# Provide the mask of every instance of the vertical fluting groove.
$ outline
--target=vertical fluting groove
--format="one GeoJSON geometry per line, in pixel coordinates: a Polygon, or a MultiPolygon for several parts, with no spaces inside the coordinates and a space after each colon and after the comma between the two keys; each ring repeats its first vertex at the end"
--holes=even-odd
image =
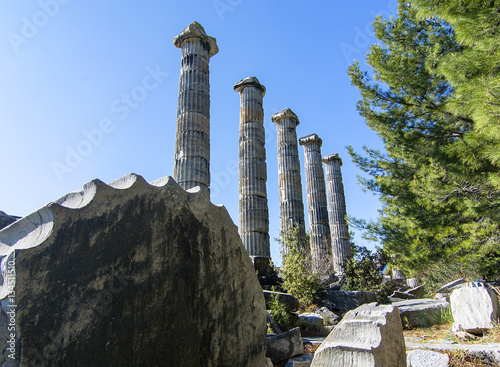
{"type": "Polygon", "coordinates": [[[197,23],[193,22],[174,38],[174,45],[181,49],[181,71],[179,79],[179,93],[177,113],[174,178],[183,189],[187,189],[198,186],[208,191],[210,184],[210,99],[209,66],[210,57],[218,52],[215,38],[208,36],[202,26],[197,23]]]}
{"type": "Polygon", "coordinates": [[[328,207],[330,224],[332,247],[334,271],[338,274],[343,275],[345,271],[345,264],[351,255],[351,250],[348,227],[346,217],[346,208],[344,190],[341,171],[342,161],[337,154],[332,154],[322,158],[325,165],[326,180],[327,186],[328,207]]]}
{"type": "Polygon", "coordinates": [[[333,266],[332,261],[331,236],[328,215],[325,178],[322,162],[321,149],[322,141],[317,134],[312,134],[299,139],[299,143],[304,147],[304,161],[306,182],[307,202],[309,225],[311,255],[313,271],[319,272],[326,275],[332,272],[333,266]]]}
{"type": "Polygon", "coordinates": [[[265,88],[256,77],[248,77],[235,84],[234,90],[240,94],[239,149],[239,232],[243,243],[249,255],[270,258],[269,219],[266,183],[267,179],[267,172],[265,142],[265,129],[263,123],[263,98],[265,94],[265,88]]]}
{"type": "MultiPolygon", "coordinates": [[[[304,254],[310,251],[309,247],[306,241],[304,213],[304,208],[302,196],[302,187],[300,173],[300,164],[296,128],[299,123],[297,116],[289,109],[285,109],[274,114],[271,118],[277,126],[278,166],[279,193],[280,209],[280,229],[282,234],[288,233],[296,228],[297,232],[299,249],[304,254]]],[[[288,252],[286,246],[282,246],[282,254],[285,258],[288,252]]]]}

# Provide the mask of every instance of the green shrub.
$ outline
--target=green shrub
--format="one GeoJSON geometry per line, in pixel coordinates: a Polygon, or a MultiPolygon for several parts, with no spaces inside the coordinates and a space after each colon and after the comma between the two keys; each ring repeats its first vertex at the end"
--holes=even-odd
{"type": "MultiPolygon", "coordinates": [[[[271,301],[269,304],[269,310],[274,320],[280,327],[284,331],[289,330],[295,326],[295,319],[293,315],[287,311],[285,304],[279,302],[279,298],[276,294],[271,296],[271,301]]],[[[269,329],[268,332],[269,334],[269,329]]]]}
{"type": "Polygon", "coordinates": [[[393,282],[383,283],[383,277],[382,270],[385,263],[385,256],[380,248],[374,253],[361,246],[357,246],[353,244],[352,247],[353,257],[347,261],[345,269],[345,275],[343,289],[350,291],[375,291],[378,303],[389,303],[389,297],[392,293],[394,288],[398,288],[393,282]]]}
{"type": "Polygon", "coordinates": [[[287,249],[287,255],[284,257],[282,266],[280,270],[280,274],[283,280],[283,288],[289,293],[298,298],[300,304],[304,307],[306,307],[313,303],[314,294],[320,287],[320,282],[318,274],[313,272],[311,268],[310,256],[299,251],[298,232],[296,228],[282,235],[282,239],[278,241],[285,245],[287,249]]]}

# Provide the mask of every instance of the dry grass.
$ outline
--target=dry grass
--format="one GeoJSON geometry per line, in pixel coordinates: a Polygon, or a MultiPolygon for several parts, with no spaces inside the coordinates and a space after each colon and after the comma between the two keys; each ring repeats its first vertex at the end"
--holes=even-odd
{"type": "Polygon", "coordinates": [[[304,353],[307,353],[314,354],[319,347],[320,345],[321,344],[304,343],[304,353]]]}
{"type": "Polygon", "coordinates": [[[481,367],[485,366],[492,367],[492,365],[483,363],[480,359],[470,355],[467,351],[447,351],[449,358],[449,362],[448,367],[481,367]]]}
{"type": "Polygon", "coordinates": [[[498,324],[492,329],[488,331],[483,335],[481,339],[481,343],[500,343],[500,323],[496,323],[498,324]]]}
{"type": "Polygon", "coordinates": [[[407,337],[418,338],[425,342],[433,340],[437,340],[438,341],[446,339],[447,340],[453,340],[453,334],[451,331],[451,327],[452,323],[447,323],[442,325],[436,325],[426,328],[416,328],[403,331],[404,336],[407,337]]]}

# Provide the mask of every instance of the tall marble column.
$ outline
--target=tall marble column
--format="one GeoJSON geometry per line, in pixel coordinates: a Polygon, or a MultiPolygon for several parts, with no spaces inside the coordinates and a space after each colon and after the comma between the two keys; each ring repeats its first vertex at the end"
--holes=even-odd
{"type": "Polygon", "coordinates": [[[239,230],[242,241],[250,257],[265,257],[270,259],[269,216],[266,184],[267,180],[267,172],[265,142],[265,129],[263,123],[264,116],[263,105],[263,99],[266,90],[256,77],[248,77],[235,83],[234,90],[240,94],[239,152],[239,230]]]}
{"type": "Polygon", "coordinates": [[[326,176],[328,204],[332,246],[334,271],[340,275],[344,274],[345,264],[351,255],[350,239],[346,217],[346,208],[341,169],[342,161],[338,154],[331,154],[324,157],[325,169],[326,176]]]}
{"type": "MultiPolygon", "coordinates": [[[[299,250],[304,253],[310,252],[306,241],[303,200],[302,197],[302,188],[300,170],[300,164],[296,128],[299,123],[299,119],[292,110],[287,108],[274,114],[271,118],[277,126],[278,164],[279,195],[280,207],[280,228],[282,233],[286,233],[295,228],[297,228],[299,250]]],[[[282,248],[283,256],[287,256],[287,248],[282,248]]]]}
{"type": "Polygon", "coordinates": [[[217,53],[218,49],[215,38],[208,36],[202,26],[198,22],[193,22],[174,38],[174,45],[181,50],[182,55],[177,116],[177,127],[175,149],[175,157],[174,178],[181,187],[185,190],[199,185],[203,189],[209,189],[210,181],[210,97],[209,74],[209,59],[217,53]]]}
{"type": "Polygon", "coordinates": [[[309,221],[310,246],[311,250],[312,264],[313,271],[319,272],[326,275],[332,272],[332,261],[331,238],[329,223],[324,170],[323,169],[321,150],[322,140],[317,134],[310,134],[299,139],[299,144],[303,146],[304,150],[307,200],[307,209],[309,221]]]}

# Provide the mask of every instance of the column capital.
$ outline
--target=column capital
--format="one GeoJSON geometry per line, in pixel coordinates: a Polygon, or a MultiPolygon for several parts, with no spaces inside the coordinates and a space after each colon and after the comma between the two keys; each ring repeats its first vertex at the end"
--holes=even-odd
{"type": "Polygon", "coordinates": [[[323,162],[326,163],[330,162],[331,161],[339,161],[341,166],[342,166],[343,163],[341,158],[339,157],[338,153],[333,153],[335,154],[326,155],[328,156],[323,157],[323,162]]]}
{"type": "Polygon", "coordinates": [[[299,138],[299,143],[300,145],[304,145],[312,143],[318,143],[320,147],[321,145],[322,147],[322,139],[315,133],[299,138]]]}
{"type": "Polygon", "coordinates": [[[262,92],[262,97],[264,97],[266,90],[265,86],[260,83],[258,79],[254,76],[250,76],[248,77],[243,79],[237,82],[234,86],[234,90],[239,93],[240,92],[246,87],[255,87],[261,90],[262,92]]]}
{"type": "Polygon", "coordinates": [[[210,57],[211,57],[218,53],[219,50],[215,38],[207,35],[203,27],[196,21],[194,21],[185,28],[176,36],[173,39],[174,47],[181,48],[183,43],[186,39],[193,38],[198,38],[208,42],[210,48],[209,53],[210,57]]]}
{"type": "Polygon", "coordinates": [[[287,118],[292,120],[296,122],[296,127],[300,123],[298,118],[296,114],[290,109],[286,108],[272,115],[271,118],[272,122],[277,123],[281,120],[287,118]]]}

